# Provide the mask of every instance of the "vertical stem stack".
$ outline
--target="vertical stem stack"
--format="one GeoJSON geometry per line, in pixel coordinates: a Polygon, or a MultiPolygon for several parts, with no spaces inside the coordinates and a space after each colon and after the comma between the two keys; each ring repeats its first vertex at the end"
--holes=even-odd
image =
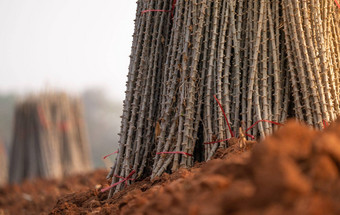
{"type": "MultiPolygon", "coordinates": [[[[249,127],[259,120],[269,120],[282,123],[290,116],[322,129],[322,120],[331,121],[339,116],[340,74],[339,39],[340,13],[328,4],[325,10],[319,0],[306,1],[286,0],[237,1],[217,0],[179,0],[175,1],[139,0],[138,4],[134,38],[123,113],[119,153],[115,164],[109,176],[118,175],[125,177],[133,170],[138,172],[134,177],[156,177],[167,171],[174,171],[181,167],[188,167],[193,165],[195,161],[209,160],[219,147],[227,147],[227,141],[207,145],[203,144],[231,137],[222,113],[214,99],[214,94],[219,99],[234,132],[237,136],[241,124],[249,127]],[[179,152],[192,154],[192,156],[177,153],[160,155],[159,152],[179,152]],[[142,12],[149,9],[162,10],[157,11],[142,12]],[[323,13],[327,8],[328,16],[323,13]]],[[[261,122],[247,134],[260,138],[276,129],[272,123],[261,122]]],[[[112,183],[118,182],[118,178],[113,177],[112,183]]]]}

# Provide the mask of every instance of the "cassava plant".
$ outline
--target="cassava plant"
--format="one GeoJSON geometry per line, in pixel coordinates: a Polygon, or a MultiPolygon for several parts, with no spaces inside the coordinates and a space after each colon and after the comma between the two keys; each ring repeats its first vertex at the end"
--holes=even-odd
{"type": "MultiPolygon", "coordinates": [[[[119,176],[124,178],[133,174],[132,178],[156,177],[167,171],[175,171],[181,167],[191,167],[195,161],[209,160],[219,147],[227,147],[227,141],[221,141],[238,135],[240,126],[245,130],[256,122],[261,122],[246,132],[248,136],[260,138],[273,132],[279,123],[284,123],[288,117],[293,117],[310,125],[322,129],[324,121],[333,121],[340,113],[339,97],[340,93],[340,45],[340,11],[332,1],[316,0],[272,0],[247,1],[243,0],[181,0],[173,1],[147,0],[138,0],[130,64],[121,126],[119,152],[108,178],[112,178],[113,186],[119,180],[119,176]],[[225,112],[226,120],[214,96],[218,99],[225,112]]],[[[116,191],[121,188],[123,184],[118,184],[116,191]]]]}
{"type": "Polygon", "coordinates": [[[3,143],[0,138],[0,186],[5,185],[8,181],[8,174],[7,157],[7,151],[6,153],[5,147],[3,143]]]}
{"type": "Polygon", "coordinates": [[[16,105],[12,147],[10,165],[9,179],[11,183],[19,183],[25,179],[30,179],[38,177],[47,178],[60,178],[67,175],[89,171],[91,168],[91,160],[85,125],[83,120],[82,105],[80,99],[70,97],[64,93],[53,92],[42,93],[42,94],[29,96],[16,105]]]}

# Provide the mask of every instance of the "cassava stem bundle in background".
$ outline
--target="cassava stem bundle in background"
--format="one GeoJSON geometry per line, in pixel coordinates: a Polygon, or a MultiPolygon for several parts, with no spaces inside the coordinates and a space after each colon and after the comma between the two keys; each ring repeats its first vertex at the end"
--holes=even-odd
{"type": "MultiPolygon", "coordinates": [[[[286,0],[232,1],[222,0],[180,0],[174,1],[138,0],[137,17],[135,21],[135,29],[121,128],[119,152],[114,165],[108,177],[113,177],[112,184],[120,180],[116,176],[127,177],[132,170],[137,171],[133,178],[156,177],[167,171],[174,171],[181,167],[190,167],[195,161],[210,160],[218,147],[227,147],[226,142],[204,145],[202,143],[229,138],[233,135],[237,135],[240,127],[248,128],[258,120],[267,120],[283,123],[290,116],[318,128],[323,128],[323,120],[331,122],[340,114],[339,98],[340,92],[339,78],[340,64],[340,12],[333,1],[315,0],[308,1],[286,0]],[[221,111],[214,99],[214,94],[220,100],[233,131],[228,131],[226,122],[221,111]],[[185,152],[193,155],[172,154],[160,155],[158,152],[185,152]],[[152,9],[162,11],[145,11],[152,9]]],[[[268,123],[260,123],[247,133],[257,137],[262,137],[274,131],[275,125],[268,123]]],[[[121,184],[116,189],[121,189],[121,184]]]]}
{"type": "Polygon", "coordinates": [[[45,93],[38,95],[30,96],[23,101],[17,104],[15,112],[15,122],[11,155],[10,170],[9,178],[11,183],[18,183],[25,179],[30,179],[38,177],[49,178],[60,178],[66,175],[85,172],[90,170],[92,165],[90,156],[86,130],[83,119],[82,105],[79,99],[70,97],[63,93],[58,93],[45,93]]]}
{"type": "Polygon", "coordinates": [[[5,185],[8,181],[8,174],[7,157],[7,153],[5,149],[5,147],[3,143],[0,138],[0,186],[5,185]]]}

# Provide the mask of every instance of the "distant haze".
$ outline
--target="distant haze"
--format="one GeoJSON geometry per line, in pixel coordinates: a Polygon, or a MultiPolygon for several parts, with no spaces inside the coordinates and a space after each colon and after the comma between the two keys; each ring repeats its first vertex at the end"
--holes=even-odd
{"type": "Polygon", "coordinates": [[[109,96],[121,101],[124,97],[125,85],[129,62],[136,6],[135,1],[129,0],[124,1],[116,0],[0,0],[0,91],[4,92],[12,91],[19,92],[38,91],[47,86],[54,88],[60,88],[75,92],[79,92],[92,87],[101,87],[108,90],[109,96]]]}

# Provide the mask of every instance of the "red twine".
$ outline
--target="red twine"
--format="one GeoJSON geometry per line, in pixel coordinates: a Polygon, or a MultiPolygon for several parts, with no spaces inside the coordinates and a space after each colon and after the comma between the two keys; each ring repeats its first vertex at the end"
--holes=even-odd
{"type": "Polygon", "coordinates": [[[174,15],[174,12],[177,0],[173,0],[171,12],[171,16],[173,19],[174,15]]]}
{"type": "Polygon", "coordinates": [[[184,152],[177,151],[173,152],[160,152],[156,153],[157,155],[164,154],[180,154],[189,156],[193,156],[194,155],[184,152]]]}
{"type": "MultiPolygon", "coordinates": [[[[245,135],[253,139],[254,139],[256,138],[252,135],[246,133],[248,131],[254,127],[256,125],[261,122],[265,122],[273,124],[280,126],[283,126],[283,124],[276,122],[268,120],[259,120],[257,121],[251,126],[247,129],[246,128],[245,135]]],[[[206,144],[213,144],[222,142],[230,140],[228,139],[223,139],[225,140],[221,140],[212,142],[203,143],[206,144]]],[[[328,127],[329,125],[327,121],[325,120],[323,120],[323,124],[324,128],[328,127]]],[[[224,112],[219,102],[215,96],[214,96],[217,101],[219,104],[223,112],[224,114],[224,112]]]]}
{"type": "Polygon", "coordinates": [[[254,136],[249,134],[244,134],[247,136],[251,138],[251,139],[255,139],[255,137],[254,136]]]}
{"type": "MultiPolygon", "coordinates": [[[[277,122],[266,120],[259,120],[256,122],[245,131],[245,133],[251,129],[256,125],[261,122],[265,122],[281,126],[283,126],[283,124],[277,122]]],[[[246,134],[246,136],[251,137],[252,139],[256,139],[255,138],[253,135],[247,134],[246,134]]]]}
{"type": "Polygon", "coordinates": [[[171,18],[175,17],[174,16],[174,12],[177,0],[173,0],[172,7],[172,9],[171,10],[167,10],[153,9],[145,10],[141,12],[141,15],[145,14],[143,13],[152,12],[171,12],[171,18]]]}
{"type": "Polygon", "coordinates": [[[48,128],[48,124],[46,119],[44,113],[43,109],[39,106],[37,109],[40,122],[43,126],[43,127],[48,128]]]}
{"type": "Polygon", "coordinates": [[[102,158],[105,159],[110,156],[114,154],[118,153],[118,150],[114,152],[107,155],[102,158]]]}
{"type": "Polygon", "coordinates": [[[128,180],[133,180],[135,179],[131,179],[132,175],[134,175],[136,171],[134,169],[126,178],[120,177],[122,176],[116,176],[116,175],[114,176],[122,179],[124,179],[120,181],[115,183],[108,187],[100,190],[102,191],[100,192],[107,192],[105,191],[109,190],[114,187],[124,182],[125,182],[125,186],[129,185],[127,183],[128,180]]]}
{"type": "Polygon", "coordinates": [[[59,129],[64,132],[68,130],[70,127],[68,122],[64,121],[65,122],[61,122],[59,125],[59,129]]]}
{"type": "Polygon", "coordinates": [[[171,12],[171,10],[161,10],[157,9],[159,10],[155,9],[151,9],[149,10],[145,10],[141,12],[142,16],[144,13],[151,12],[171,12]]]}
{"type": "Polygon", "coordinates": [[[214,97],[218,104],[221,110],[222,111],[228,126],[231,136],[234,137],[234,135],[232,131],[228,120],[225,113],[223,108],[221,104],[218,99],[217,99],[215,95],[214,96],[214,97]]]}
{"type": "Polygon", "coordinates": [[[339,9],[340,9],[340,5],[338,1],[336,0],[334,0],[339,9]]]}
{"type": "MultiPolygon", "coordinates": [[[[251,129],[256,125],[261,122],[266,122],[281,126],[283,126],[283,124],[277,122],[266,120],[260,120],[256,122],[252,125],[252,126],[248,128],[245,132],[245,135],[253,139],[254,139],[256,138],[252,135],[246,133],[248,131],[251,129]]],[[[226,140],[221,140],[212,142],[204,143],[205,144],[211,144],[218,143],[230,140],[228,139],[224,139],[226,140]]],[[[222,108],[223,114],[224,112],[222,108]]]]}
{"type": "MultiPolygon", "coordinates": [[[[223,114],[229,129],[229,131],[232,137],[234,137],[234,135],[231,129],[229,122],[227,118],[224,110],[221,104],[217,98],[215,94],[214,97],[218,104],[223,114]]],[[[205,143],[203,144],[213,144],[222,142],[227,141],[230,139],[226,139],[222,140],[216,141],[205,143]]]]}
{"type": "Polygon", "coordinates": [[[329,125],[327,121],[325,120],[323,120],[323,124],[324,128],[328,127],[329,125]]]}
{"type": "MultiPolygon", "coordinates": [[[[37,109],[40,122],[44,128],[48,129],[49,128],[49,124],[47,119],[46,119],[44,111],[42,107],[38,106],[37,109]]],[[[57,128],[61,131],[65,132],[66,131],[70,128],[70,125],[68,121],[63,121],[56,125],[58,126],[57,128]]]]}
{"type": "Polygon", "coordinates": [[[282,126],[284,125],[282,124],[277,122],[266,120],[259,120],[256,122],[250,127],[244,132],[246,132],[253,128],[254,126],[261,122],[266,122],[277,125],[282,126]]]}

